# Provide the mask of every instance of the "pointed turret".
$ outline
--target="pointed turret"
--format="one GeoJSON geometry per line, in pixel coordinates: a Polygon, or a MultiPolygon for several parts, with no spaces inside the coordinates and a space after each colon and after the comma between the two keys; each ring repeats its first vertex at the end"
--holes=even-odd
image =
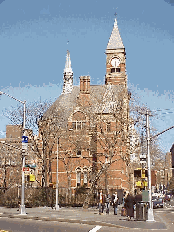
{"type": "Polygon", "coordinates": [[[107,46],[107,50],[110,49],[117,49],[124,48],[124,47],[119,31],[117,23],[117,19],[115,18],[114,26],[112,32],[107,46]]]}
{"type": "Polygon", "coordinates": [[[66,61],[64,72],[64,81],[63,90],[62,94],[67,94],[72,92],[73,84],[73,72],[71,67],[71,63],[70,54],[69,50],[67,50],[66,61]]]}
{"type": "Polygon", "coordinates": [[[105,84],[117,85],[122,84],[125,86],[127,86],[127,81],[125,62],[126,55],[124,46],[119,31],[117,23],[117,19],[115,17],[115,20],[112,32],[108,42],[107,47],[105,52],[107,57],[106,58],[106,69],[105,84]]]}

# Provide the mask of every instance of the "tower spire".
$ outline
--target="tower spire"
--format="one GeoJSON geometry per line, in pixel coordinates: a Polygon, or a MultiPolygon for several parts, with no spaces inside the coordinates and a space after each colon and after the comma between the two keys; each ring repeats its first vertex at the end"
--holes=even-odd
{"type": "Polygon", "coordinates": [[[63,77],[64,81],[63,90],[62,94],[72,93],[70,92],[72,92],[73,84],[73,72],[71,67],[71,63],[70,54],[69,50],[67,50],[66,60],[64,72],[64,79],[63,77]]]}
{"type": "Polygon", "coordinates": [[[118,14],[115,13],[114,27],[113,28],[109,41],[107,45],[107,49],[117,49],[124,48],[124,47],[119,31],[117,21],[116,15],[118,14]]]}

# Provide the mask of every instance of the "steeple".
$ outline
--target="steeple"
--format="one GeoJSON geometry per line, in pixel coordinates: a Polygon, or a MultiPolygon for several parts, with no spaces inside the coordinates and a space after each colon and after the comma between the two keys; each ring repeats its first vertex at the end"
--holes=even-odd
{"type": "Polygon", "coordinates": [[[124,48],[124,47],[119,31],[117,23],[117,19],[115,18],[114,26],[112,32],[108,43],[107,48],[106,50],[111,49],[117,49],[124,48]]]}
{"type": "Polygon", "coordinates": [[[66,94],[71,93],[73,86],[73,72],[71,67],[71,63],[70,54],[69,50],[67,50],[66,61],[64,72],[64,78],[63,76],[64,81],[63,90],[62,94],[66,94]]]}
{"type": "Polygon", "coordinates": [[[117,19],[115,18],[114,24],[111,35],[109,39],[105,53],[106,55],[106,67],[105,84],[117,85],[122,84],[125,86],[127,86],[127,80],[125,62],[126,57],[125,48],[123,44],[123,42],[120,35],[117,23],[117,19]]]}

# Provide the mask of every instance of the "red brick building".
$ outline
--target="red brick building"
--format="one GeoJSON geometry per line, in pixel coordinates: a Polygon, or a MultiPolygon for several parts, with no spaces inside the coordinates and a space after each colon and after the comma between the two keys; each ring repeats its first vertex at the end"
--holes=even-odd
{"type": "MultiPolygon", "coordinates": [[[[22,185],[21,184],[21,180],[22,160],[22,126],[20,125],[6,125],[6,138],[1,138],[0,141],[0,187],[9,189],[9,188],[22,185]]],[[[37,162],[37,157],[35,153],[33,152],[31,144],[29,139],[28,148],[26,154],[26,164],[33,164],[37,162]]],[[[29,170],[37,176],[37,168],[34,170],[29,170]]],[[[32,133],[32,131],[27,129],[26,131],[27,135],[31,133],[32,133]]],[[[34,183],[33,186],[37,186],[37,183],[34,183]]],[[[28,184],[30,183],[26,181],[27,185],[28,184]]]]}
{"type": "Polygon", "coordinates": [[[42,142],[41,150],[42,148],[43,162],[42,179],[43,185],[48,186],[48,183],[56,183],[56,175],[57,155],[58,153],[58,160],[59,190],[69,195],[74,195],[75,191],[82,186],[87,189],[102,189],[114,191],[117,190],[129,190],[129,120],[129,95],[127,90],[126,59],[125,49],[119,32],[116,18],[114,25],[106,50],[106,66],[105,85],[92,85],[90,82],[90,76],[80,76],[80,86],[73,86],[73,72],[71,66],[70,54],[67,50],[67,57],[64,72],[64,79],[63,92],[59,97],[47,111],[39,123],[39,136],[42,142]]]}

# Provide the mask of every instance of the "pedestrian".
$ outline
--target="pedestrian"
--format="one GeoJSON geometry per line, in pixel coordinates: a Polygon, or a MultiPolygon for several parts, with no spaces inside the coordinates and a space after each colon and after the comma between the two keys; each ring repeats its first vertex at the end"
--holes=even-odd
{"type": "Polygon", "coordinates": [[[128,218],[129,221],[131,218],[134,218],[134,207],[135,201],[133,196],[128,193],[127,198],[125,200],[125,206],[128,218]]]}
{"type": "Polygon", "coordinates": [[[117,211],[118,203],[119,200],[117,196],[117,192],[116,191],[114,195],[113,193],[114,197],[113,204],[114,211],[114,215],[117,215],[117,211]]]}
{"type": "Polygon", "coordinates": [[[106,195],[106,214],[109,214],[110,205],[111,199],[111,197],[109,193],[107,194],[106,195]]]}
{"type": "Polygon", "coordinates": [[[18,207],[17,211],[20,211],[20,201],[18,201],[18,207]]]}
{"type": "Polygon", "coordinates": [[[103,214],[104,210],[105,198],[103,193],[101,189],[99,196],[99,213],[100,215],[103,214]]]}

